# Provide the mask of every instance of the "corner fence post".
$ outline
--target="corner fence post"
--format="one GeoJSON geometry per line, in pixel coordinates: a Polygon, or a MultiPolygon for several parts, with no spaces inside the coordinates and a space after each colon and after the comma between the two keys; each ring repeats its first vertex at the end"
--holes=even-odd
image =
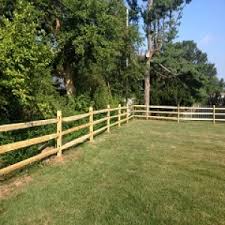
{"type": "Polygon", "coordinates": [[[179,124],[180,120],[180,106],[178,104],[177,109],[177,121],[179,124]]]}
{"type": "Polygon", "coordinates": [[[62,145],[62,113],[61,111],[57,111],[57,147],[58,151],[57,153],[57,157],[61,157],[62,155],[62,147],[61,149],[62,145]]]}
{"type": "Polygon", "coordinates": [[[107,105],[107,110],[108,108],[107,115],[107,132],[110,133],[110,105],[107,105]]]}
{"type": "Polygon", "coordinates": [[[90,139],[89,137],[90,142],[93,142],[94,137],[93,136],[93,107],[90,107],[89,110],[89,122],[90,124],[89,129],[90,139]]]}
{"type": "Polygon", "coordinates": [[[126,114],[126,123],[130,122],[129,121],[129,105],[127,103],[126,114]]]}
{"type": "Polygon", "coordinates": [[[215,115],[216,117],[215,113],[216,109],[214,104],[213,107],[213,124],[215,124],[216,120],[215,115]]]}
{"type": "Polygon", "coordinates": [[[118,127],[121,127],[121,121],[120,123],[121,119],[121,104],[119,104],[118,107],[118,127]]]}

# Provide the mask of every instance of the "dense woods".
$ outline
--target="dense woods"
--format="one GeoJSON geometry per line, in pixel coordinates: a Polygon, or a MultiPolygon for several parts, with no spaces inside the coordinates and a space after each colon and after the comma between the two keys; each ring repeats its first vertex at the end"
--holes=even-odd
{"type": "MultiPolygon", "coordinates": [[[[126,104],[128,99],[134,99],[135,103],[165,105],[185,105],[190,106],[194,104],[219,105],[224,104],[221,94],[224,88],[224,81],[218,79],[215,65],[209,62],[206,54],[201,51],[193,41],[189,40],[179,43],[175,42],[179,25],[182,20],[182,11],[186,4],[191,4],[191,1],[178,0],[145,0],[141,1],[129,0],[84,0],[0,0],[0,118],[1,124],[54,117],[57,109],[61,109],[64,115],[72,115],[79,111],[86,111],[91,104],[94,108],[105,108],[107,104],[115,105],[126,104]],[[129,8],[129,28],[127,24],[126,3],[129,8]],[[142,24],[144,20],[145,37],[140,31],[142,24]],[[142,54],[140,50],[146,48],[146,54],[142,54]],[[147,46],[144,45],[147,38],[147,46]]],[[[17,133],[9,136],[13,140],[23,136],[17,133]]],[[[5,141],[5,136],[1,135],[1,140],[5,141]]],[[[18,152],[18,157],[22,156],[18,152]]]]}

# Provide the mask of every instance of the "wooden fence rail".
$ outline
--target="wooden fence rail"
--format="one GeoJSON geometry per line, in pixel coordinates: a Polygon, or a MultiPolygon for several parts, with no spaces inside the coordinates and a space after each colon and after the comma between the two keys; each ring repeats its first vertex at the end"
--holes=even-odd
{"type": "Polygon", "coordinates": [[[5,132],[12,131],[20,129],[26,129],[34,127],[47,125],[52,124],[56,124],[56,131],[55,133],[33,138],[31,139],[16,142],[3,145],[0,146],[0,155],[4,154],[31,146],[46,142],[50,140],[55,140],[56,146],[47,151],[43,151],[36,155],[11,165],[0,169],[0,176],[4,176],[14,171],[22,168],[33,163],[44,159],[52,155],[57,154],[58,158],[62,156],[63,150],[67,149],[80,143],[82,143],[88,140],[93,141],[95,136],[107,130],[109,134],[111,127],[118,125],[119,128],[123,122],[128,122],[133,116],[130,109],[128,105],[123,107],[122,108],[120,104],[117,108],[112,108],[108,105],[106,109],[94,111],[92,107],[89,108],[89,112],[83,114],[67,117],[63,117],[61,111],[57,111],[57,118],[45,120],[35,121],[28,122],[4,125],[0,126],[0,132],[5,132]],[[88,129],[88,133],[69,142],[63,144],[63,136],[82,130],[83,129],[88,129]],[[70,128],[66,130],[63,130],[63,124],[81,120],[86,119],[86,123],[70,128]],[[103,118],[94,119],[94,115],[101,115],[103,118]],[[95,130],[95,125],[101,125],[104,126],[95,130]],[[113,124],[112,122],[113,118],[114,120],[113,124]]]}

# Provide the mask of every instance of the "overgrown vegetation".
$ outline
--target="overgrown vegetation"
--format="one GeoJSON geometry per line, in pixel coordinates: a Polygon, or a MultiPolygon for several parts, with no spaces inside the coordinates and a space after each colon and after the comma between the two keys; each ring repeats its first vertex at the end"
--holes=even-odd
{"type": "Polygon", "coordinates": [[[224,134],[224,125],[198,122],[178,124],[174,122],[162,121],[135,121],[113,131],[110,135],[102,135],[96,139],[94,144],[87,143],[80,147],[64,153],[64,163],[50,164],[30,173],[29,185],[21,187],[13,187],[14,193],[6,199],[1,199],[0,216],[1,224],[16,224],[20,225],[33,224],[62,224],[111,225],[119,224],[140,225],[166,225],[219,225],[224,224],[225,218],[225,196],[224,179],[225,175],[224,162],[225,155],[224,134]]]}

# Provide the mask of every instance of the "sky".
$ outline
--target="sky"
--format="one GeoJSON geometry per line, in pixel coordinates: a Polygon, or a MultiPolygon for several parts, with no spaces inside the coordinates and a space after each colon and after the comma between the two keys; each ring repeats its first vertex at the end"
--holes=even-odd
{"type": "Polygon", "coordinates": [[[178,40],[194,40],[202,51],[207,53],[208,55],[209,62],[215,63],[217,70],[219,78],[225,78],[225,0],[194,0],[188,5],[187,5],[183,12],[183,16],[181,20],[181,24],[178,35],[178,40]]]}

